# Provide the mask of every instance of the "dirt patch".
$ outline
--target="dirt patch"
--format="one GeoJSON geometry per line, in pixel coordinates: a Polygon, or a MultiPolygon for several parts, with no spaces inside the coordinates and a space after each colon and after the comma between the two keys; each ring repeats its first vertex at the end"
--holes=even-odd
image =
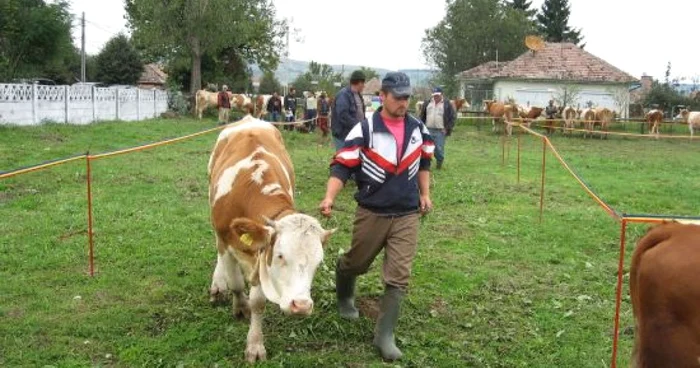
{"type": "Polygon", "coordinates": [[[13,319],[21,319],[24,317],[25,313],[26,312],[22,309],[18,308],[15,308],[8,311],[7,310],[6,316],[13,319]]]}
{"type": "Polygon", "coordinates": [[[54,132],[44,132],[40,133],[39,137],[42,141],[47,142],[59,143],[65,141],[65,137],[58,133],[54,132]]]}
{"type": "Polygon", "coordinates": [[[73,237],[78,235],[82,235],[87,234],[87,230],[72,230],[74,231],[70,231],[59,236],[59,240],[61,241],[65,241],[73,237]]]}
{"type": "Polygon", "coordinates": [[[445,300],[439,297],[438,297],[431,303],[429,312],[431,316],[436,317],[441,315],[445,315],[447,313],[449,305],[448,304],[445,300]]]}
{"type": "Polygon", "coordinates": [[[369,318],[375,322],[378,318],[380,308],[380,304],[379,297],[360,297],[357,301],[357,306],[360,312],[360,314],[369,318]]]}

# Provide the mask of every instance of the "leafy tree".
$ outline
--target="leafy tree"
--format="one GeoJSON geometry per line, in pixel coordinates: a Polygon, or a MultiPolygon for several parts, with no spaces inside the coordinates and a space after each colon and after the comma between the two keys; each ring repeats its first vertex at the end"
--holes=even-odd
{"type": "Polygon", "coordinates": [[[540,33],[542,34],[546,41],[553,42],[571,42],[582,47],[586,45],[580,45],[583,38],[580,29],[573,29],[568,25],[570,13],[570,6],[568,0],[545,0],[537,17],[538,25],[540,33]]]}
{"type": "Polygon", "coordinates": [[[307,72],[301,75],[294,80],[293,84],[297,91],[325,91],[330,96],[334,96],[338,89],[334,84],[336,82],[343,82],[342,74],[334,72],[333,68],[326,64],[320,64],[313,61],[309,65],[307,72]],[[312,83],[317,81],[317,84],[312,83]]]}
{"type": "Polygon", "coordinates": [[[518,56],[526,50],[524,43],[524,37],[534,31],[533,25],[524,12],[514,9],[498,0],[447,0],[446,17],[433,28],[427,30],[422,45],[424,55],[428,61],[439,69],[440,73],[435,80],[436,84],[444,85],[447,94],[452,96],[456,91],[456,82],[454,77],[457,73],[495,59],[498,51],[498,60],[511,60],[518,56]]]}
{"type": "Polygon", "coordinates": [[[43,0],[1,0],[0,5],[0,80],[9,80],[19,77],[35,77],[46,76],[46,71],[53,71],[55,75],[68,73],[66,63],[70,62],[71,55],[74,51],[71,35],[71,18],[68,1],[60,0],[49,3],[43,0]]]}
{"type": "Polygon", "coordinates": [[[507,2],[507,6],[508,5],[514,9],[522,11],[526,14],[529,19],[533,18],[536,14],[536,10],[531,8],[532,4],[532,1],[522,0],[514,0],[507,2]]]}
{"type": "Polygon", "coordinates": [[[366,81],[368,81],[376,77],[377,78],[379,78],[380,77],[376,70],[372,69],[373,68],[361,66],[360,69],[364,74],[366,79],[366,81]]]}
{"type": "Polygon", "coordinates": [[[96,58],[96,77],[98,81],[109,84],[118,84],[133,85],[137,83],[143,71],[143,65],[136,50],[131,44],[125,35],[121,34],[109,40],[96,58]]]}
{"type": "Polygon", "coordinates": [[[281,41],[285,31],[284,22],[276,20],[274,5],[266,0],[242,0],[238,1],[220,0],[173,0],[165,2],[161,0],[125,0],[128,20],[139,47],[147,51],[149,56],[169,59],[188,56],[191,63],[190,88],[192,93],[201,88],[202,76],[202,62],[205,55],[215,58],[225,49],[232,48],[242,60],[258,62],[264,70],[274,70],[279,62],[279,52],[282,48],[281,41]]]}
{"type": "Polygon", "coordinates": [[[261,79],[258,92],[261,94],[272,94],[275,92],[282,93],[281,88],[282,90],[281,84],[272,71],[266,71],[263,75],[262,79],[261,79]]]}
{"type": "Polygon", "coordinates": [[[575,104],[579,98],[581,87],[577,85],[571,84],[566,84],[559,87],[555,93],[554,97],[557,102],[560,106],[568,106],[577,107],[573,104],[575,104]]]}

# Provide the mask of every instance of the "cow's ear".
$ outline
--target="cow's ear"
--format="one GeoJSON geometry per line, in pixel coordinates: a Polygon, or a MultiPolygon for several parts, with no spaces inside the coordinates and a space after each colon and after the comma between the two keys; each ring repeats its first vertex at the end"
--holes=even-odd
{"type": "Polygon", "coordinates": [[[324,230],[324,233],[323,233],[321,238],[322,244],[325,247],[327,245],[329,238],[330,240],[331,235],[337,231],[337,228],[333,228],[335,229],[328,230],[324,230]]]}
{"type": "Polygon", "coordinates": [[[239,250],[249,252],[256,252],[268,246],[276,230],[268,226],[265,226],[247,218],[237,218],[232,221],[230,226],[232,237],[229,242],[231,246],[239,250]]]}

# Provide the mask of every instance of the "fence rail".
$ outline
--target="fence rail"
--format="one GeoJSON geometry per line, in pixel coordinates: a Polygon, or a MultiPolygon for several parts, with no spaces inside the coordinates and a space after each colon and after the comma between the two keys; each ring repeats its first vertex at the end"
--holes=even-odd
{"type": "Polygon", "coordinates": [[[166,91],[158,90],[149,90],[134,88],[119,89],[113,88],[103,88],[86,85],[72,85],[51,86],[32,84],[0,84],[0,123],[4,124],[25,125],[35,125],[48,120],[62,123],[85,124],[102,120],[142,120],[157,117],[168,109],[168,96],[166,91]]]}

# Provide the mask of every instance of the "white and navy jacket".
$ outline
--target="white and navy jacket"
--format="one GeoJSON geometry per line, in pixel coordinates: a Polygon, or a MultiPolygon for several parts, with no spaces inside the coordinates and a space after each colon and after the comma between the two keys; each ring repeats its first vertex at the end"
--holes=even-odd
{"type": "Polygon", "coordinates": [[[396,139],[386,126],[380,115],[381,107],[369,119],[356,124],[345,139],[344,145],[336,154],[331,165],[331,174],[345,183],[352,173],[355,173],[358,190],[355,196],[358,205],[378,214],[391,215],[402,215],[417,212],[419,207],[418,171],[423,170],[430,170],[430,164],[434,150],[434,142],[425,125],[415,117],[407,115],[404,121],[404,133],[403,156],[398,158],[396,139]]]}

